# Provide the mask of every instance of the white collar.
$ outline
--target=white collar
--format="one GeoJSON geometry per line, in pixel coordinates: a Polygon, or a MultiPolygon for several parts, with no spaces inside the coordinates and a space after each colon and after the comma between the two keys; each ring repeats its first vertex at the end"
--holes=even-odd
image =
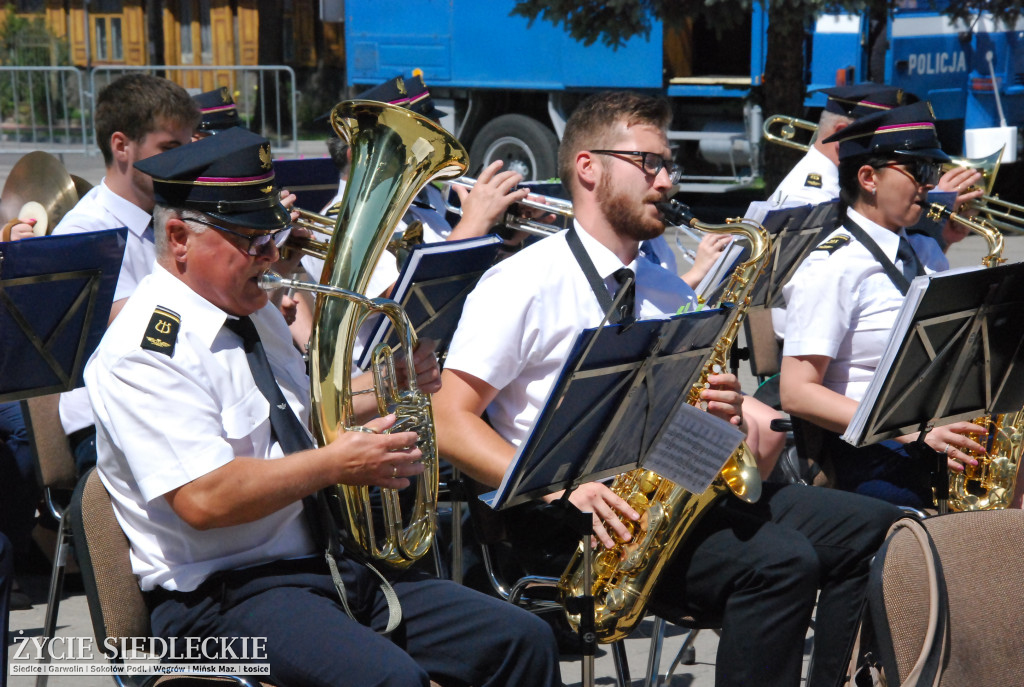
{"type": "Polygon", "coordinates": [[[584,248],[601,278],[606,279],[619,269],[626,267],[630,268],[635,274],[637,270],[637,257],[627,265],[623,265],[620,259],[607,247],[586,231],[578,221],[574,219],[574,225],[584,248]]]}
{"type": "Polygon", "coordinates": [[[890,260],[895,262],[899,245],[899,238],[908,238],[903,228],[896,232],[890,230],[868,219],[850,207],[847,211],[849,219],[859,225],[876,243],[890,260]]]}

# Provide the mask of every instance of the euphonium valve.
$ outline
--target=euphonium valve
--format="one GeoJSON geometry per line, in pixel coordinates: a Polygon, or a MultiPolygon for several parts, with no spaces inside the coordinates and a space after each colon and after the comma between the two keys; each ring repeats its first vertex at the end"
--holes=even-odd
{"type": "MultiPolygon", "coordinates": [[[[640,514],[639,522],[625,522],[633,538],[628,542],[618,542],[614,548],[600,551],[594,556],[592,594],[595,598],[595,627],[599,641],[607,643],[626,637],[640,621],[661,572],[700,519],[719,498],[730,493],[747,502],[758,501],[761,491],[761,481],[753,454],[744,442],[728,460],[711,486],[701,494],[694,494],[650,470],[636,469],[618,476],[610,488],[640,514]]],[[[687,397],[688,404],[701,405],[700,393],[707,385],[708,376],[725,368],[730,350],[749,303],[749,293],[762,272],[770,254],[770,238],[763,227],[750,221],[734,221],[721,225],[709,225],[698,222],[684,205],[674,203],[658,205],[670,223],[686,225],[704,232],[740,234],[750,242],[750,258],[734,269],[719,304],[729,302],[735,306],[722,336],[687,397]]],[[[580,548],[561,577],[558,587],[562,599],[585,595],[582,547],[580,548]]],[[[569,613],[569,622],[576,628],[580,617],[569,613]]]]}
{"type": "MultiPolygon", "coordinates": [[[[371,274],[394,231],[419,189],[433,179],[449,179],[466,172],[469,156],[459,142],[433,121],[404,108],[371,101],[354,100],[341,103],[332,110],[331,120],[337,134],[348,141],[352,154],[349,177],[328,248],[314,313],[314,324],[309,350],[313,434],[321,446],[357,425],[352,400],[352,364],[356,333],[367,316],[378,311],[388,316],[405,345],[408,360],[417,341],[403,309],[391,300],[354,297],[366,292],[371,274]]],[[[409,372],[405,391],[394,391],[395,381],[377,376],[378,368],[394,369],[389,350],[379,349],[374,351],[375,378],[381,412],[394,412],[398,417],[394,431],[416,430],[426,469],[414,484],[417,495],[409,526],[404,526],[396,490],[381,489],[386,532],[377,537],[368,487],[340,485],[326,494],[347,545],[363,551],[369,557],[396,567],[406,567],[429,551],[434,535],[438,476],[434,427],[429,397],[416,390],[414,371],[409,372]]]]}

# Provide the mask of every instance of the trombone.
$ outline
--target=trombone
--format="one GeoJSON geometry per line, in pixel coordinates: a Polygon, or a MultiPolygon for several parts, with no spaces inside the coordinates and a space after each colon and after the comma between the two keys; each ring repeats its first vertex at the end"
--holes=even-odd
{"type": "Polygon", "coordinates": [[[1001,231],[1017,233],[1024,232],[1024,206],[1001,199],[992,194],[995,181],[1005,146],[985,157],[972,159],[968,158],[952,158],[950,163],[944,164],[941,171],[945,172],[955,167],[966,167],[978,170],[982,175],[984,195],[970,203],[969,208],[977,210],[991,226],[1001,231]]]}
{"type": "Polygon", "coordinates": [[[811,145],[817,133],[818,127],[816,123],[794,117],[782,115],[772,115],[765,120],[762,128],[764,139],[774,143],[806,152],[810,149],[811,145]],[[797,131],[809,131],[810,135],[805,143],[797,139],[797,131]]]}

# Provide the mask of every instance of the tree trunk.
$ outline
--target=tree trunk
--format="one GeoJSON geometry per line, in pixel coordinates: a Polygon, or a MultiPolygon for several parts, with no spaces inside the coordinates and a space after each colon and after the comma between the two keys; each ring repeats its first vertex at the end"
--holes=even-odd
{"type": "MultiPolygon", "coordinates": [[[[805,92],[803,77],[804,69],[804,17],[811,9],[804,4],[803,0],[793,0],[782,8],[774,3],[769,3],[769,24],[767,32],[767,52],[762,91],[764,95],[764,118],[777,114],[803,116],[805,92]]],[[[802,154],[794,149],[767,142],[764,146],[764,176],[766,197],[772,193],[802,154]]]]}

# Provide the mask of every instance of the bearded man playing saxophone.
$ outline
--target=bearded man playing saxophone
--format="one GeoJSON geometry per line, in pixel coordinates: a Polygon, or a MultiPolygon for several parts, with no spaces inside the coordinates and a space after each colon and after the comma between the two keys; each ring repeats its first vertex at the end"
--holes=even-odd
{"type": "MultiPolygon", "coordinates": [[[[766,485],[760,503],[749,505],[730,498],[714,506],[667,569],[655,592],[651,608],[669,620],[689,613],[723,620],[716,670],[716,685],[766,685],[794,687],[800,683],[804,638],[820,588],[811,686],[838,686],[857,623],[871,557],[899,512],[891,506],[853,495],[794,485],[766,485]]],[[[433,399],[440,452],[475,480],[496,488],[544,402],[578,331],[600,324],[604,314],[570,244],[569,232],[560,232],[525,249],[488,270],[467,301],[442,374],[442,389],[433,399]]],[[[654,204],[663,201],[678,175],[666,138],[671,111],[665,101],[631,93],[605,92],[586,99],[568,120],[559,154],[560,176],[571,192],[576,220],[573,232],[610,294],[617,286],[616,273],[626,267],[636,274],[634,310],[640,318],[666,317],[693,298],[693,291],[678,277],[637,256],[640,242],[664,232],[664,218],[654,204]]],[[[591,483],[576,490],[569,498],[579,509],[593,513],[594,534],[601,545],[612,546],[610,531],[628,541],[629,535],[620,518],[637,519],[637,514],[603,484],[591,483]]],[[[711,388],[701,392],[709,411],[743,428],[739,383],[732,374],[710,375],[711,388]]],[[[560,575],[577,543],[572,534],[559,537],[553,523],[539,529],[534,519],[529,547],[549,549],[560,557],[548,569],[530,572],[560,575]]]]}

